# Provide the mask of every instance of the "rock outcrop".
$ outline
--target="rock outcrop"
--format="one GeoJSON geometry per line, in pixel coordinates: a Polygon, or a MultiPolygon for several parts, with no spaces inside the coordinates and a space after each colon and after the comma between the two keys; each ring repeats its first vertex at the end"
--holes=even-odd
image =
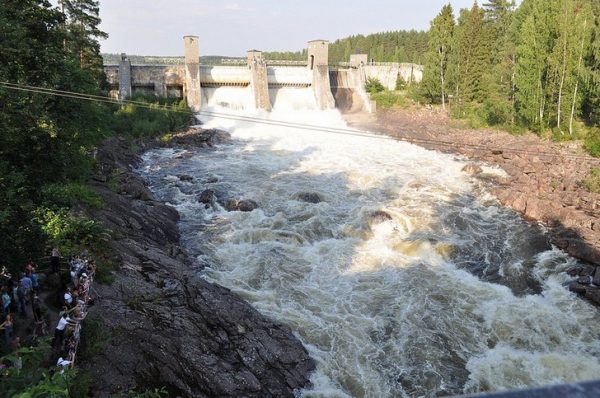
{"type": "MultiPolygon", "coordinates": [[[[139,160],[127,145],[113,138],[97,153],[100,173],[95,178],[95,188],[105,203],[104,209],[87,209],[90,216],[102,221],[114,237],[111,243],[115,261],[120,264],[114,284],[96,286],[98,298],[91,314],[101,316],[110,333],[110,338],[97,356],[82,366],[92,374],[94,395],[125,394],[129,391],[165,387],[171,396],[198,397],[293,397],[295,392],[309,385],[308,377],[315,365],[302,345],[287,327],[264,317],[235,294],[223,287],[210,283],[198,276],[198,265],[194,270],[179,244],[178,215],[176,210],[154,200],[142,180],[129,170],[139,160]]],[[[201,132],[197,131],[184,139],[186,143],[225,142],[224,134],[212,132],[203,138],[201,132]]]]}

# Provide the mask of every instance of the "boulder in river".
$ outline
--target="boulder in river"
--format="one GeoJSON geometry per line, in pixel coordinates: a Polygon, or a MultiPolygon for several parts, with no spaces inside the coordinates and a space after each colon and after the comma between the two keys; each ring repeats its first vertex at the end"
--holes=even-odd
{"type": "Polygon", "coordinates": [[[236,200],[238,199],[233,199],[225,202],[225,208],[229,211],[234,211],[251,212],[259,207],[258,203],[253,200],[248,199],[244,199],[236,200]]]}
{"type": "Polygon", "coordinates": [[[463,171],[469,174],[474,175],[480,174],[483,172],[482,168],[478,165],[474,163],[469,163],[462,168],[462,172],[463,171]]]}
{"type": "Polygon", "coordinates": [[[323,201],[322,197],[317,193],[313,192],[300,192],[295,195],[295,199],[308,203],[312,203],[315,204],[319,203],[323,201]]]}
{"type": "Polygon", "coordinates": [[[383,222],[392,220],[392,216],[388,213],[382,210],[378,210],[369,214],[369,216],[372,222],[377,223],[381,223],[383,222]]]}
{"type": "Polygon", "coordinates": [[[198,197],[198,202],[205,204],[207,207],[211,206],[215,203],[216,199],[216,195],[214,190],[210,189],[207,189],[200,193],[198,197]]]}

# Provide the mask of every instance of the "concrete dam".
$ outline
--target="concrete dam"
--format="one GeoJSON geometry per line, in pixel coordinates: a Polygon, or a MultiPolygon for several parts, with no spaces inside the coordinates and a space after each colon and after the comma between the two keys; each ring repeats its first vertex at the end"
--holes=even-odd
{"type": "Polygon", "coordinates": [[[315,40],[308,42],[308,56],[306,62],[267,61],[259,50],[248,50],[246,60],[237,60],[235,65],[200,65],[199,39],[195,36],[185,36],[184,41],[185,56],[168,65],[133,65],[124,53],[118,65],[105,65],[104,69],[111,89],[111,96],[122,100],[138,93],[152,94],[166,97],[185,98],[192,109],[197,112],[204,106],[221,106],[233,109],[259,109],[270,111],[275,104],[291,109],[314,109],[323,110],[336,108],[343,112],[374,111],[374,106],[364,88],[367,78],[378,78],[387,89],[394,89],[399,75],[407,82],[419,82],[422,77],[422,66],[413,64],[368,64],[366,54],[356,54],[351,57],[350,62],[342,63],[334,68],[330,68],[328,53],[328,40],[315,40]]]}

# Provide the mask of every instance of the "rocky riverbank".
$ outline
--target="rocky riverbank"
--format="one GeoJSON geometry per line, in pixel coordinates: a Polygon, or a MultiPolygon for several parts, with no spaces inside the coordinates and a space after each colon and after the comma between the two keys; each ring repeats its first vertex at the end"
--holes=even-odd
{"type": "MultiPolygon", "coordinates": [[[[411,142],[426,148],[465,156],[481,162],[499,166],[506,172],[507,176],[490,182],[492,191],[503,205],[508,206],[523,214],[526,218],[542,222],[548,227],[552,243],[573,256],[587,262],[585,266],[571,270],[570,274],[577,279],[571,284],[571,289],[600,305],[600,195],[586,191],[581,182],[593,167],[600,167],[600,159],[594,159],[585,154],[579,143],[573,141],[560,143],[544,140],[532,134],[517,136],[501,131],[486,129],[475,130],[456,127],[446,114],[436,109],[415,108],[380,110],[375,115],[357,114],[345,115],[346,119],[352,127],[379,132],[411,142]]],[[[468,173],[477,174],[478,167],[469,167],[468,173]]]]}
{"type": "MultiPolygon", "coordinates": [[[[165,387],[170,396],[197,397],[292,397],[295,392],[309,385],[308,377],[315,365],[302,345],[288,328],[262,316],[247,303],[227,289],[200,278],[180,245],[177,224],[179,216],[176,210],[156,201],[141,179],[130,169],[141,161],[136,153],[160,144],[157,140],[143,145],[136,151],[123,141],[111,139],[97,152],[98,172],[92,184],[105,203],[104,209],[85,209],[89,216],[102,221],[112,232],[111,250],[119,267],[112,285],[96,286],[98,299],[90,314],[100,316],[110,334],[108,341],[93,360],[82,365],[92,376],[95,397],[165,387]]],[[[191,130],[174,136],[169,145],[210,147],[227,140],[227,134],[216,131],[191,130]]]]}

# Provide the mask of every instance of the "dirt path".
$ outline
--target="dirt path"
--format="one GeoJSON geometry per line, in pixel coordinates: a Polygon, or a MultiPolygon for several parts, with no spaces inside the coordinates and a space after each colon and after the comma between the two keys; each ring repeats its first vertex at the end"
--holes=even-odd
{"type": "MultiPolygon", "coordinates": [[[[426,148],[457,154],[498,166],[505,170],[508,176],[490,182],[492,190],[502,204],[522,213],[526,218],[543,222],[549,227],[552,243],[590,265],[574,273],[600,284],[600,195],[591,193],[583,188],[581,182],[593,167],[600,167],[600,160],[589,157],[577,141],[559,143],[543,140],[533,134],[517,136],[502,131],[487,129],[476,130],[460,128],[444,113],[436,109],[414,108],[382,110],[373,115],[363,114],[349,114],[344,116],[351,127],[380,132],[415,143],[426,148]]],[[[600,304],[600,288],[592,285],[579,286],[579,292],[600,304]]]]}

